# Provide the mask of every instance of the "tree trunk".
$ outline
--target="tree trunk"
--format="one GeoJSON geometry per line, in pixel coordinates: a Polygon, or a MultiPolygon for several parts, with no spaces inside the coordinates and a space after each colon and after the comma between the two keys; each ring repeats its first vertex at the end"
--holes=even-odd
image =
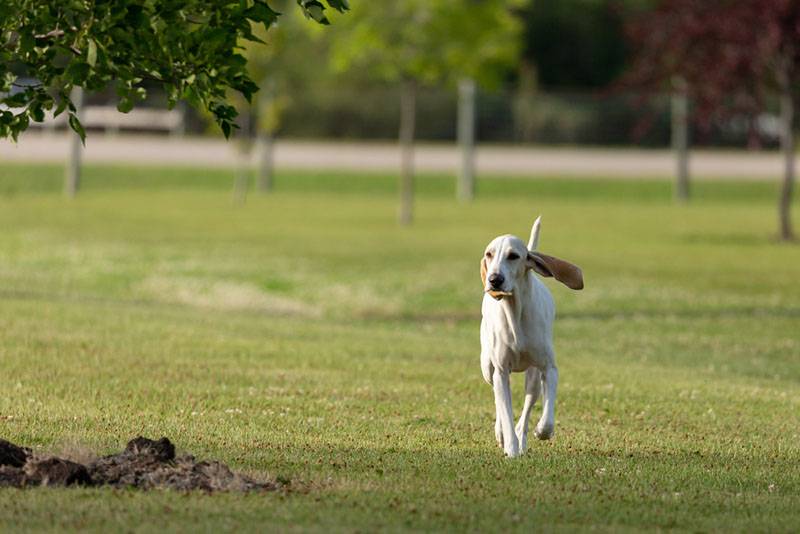
{"type": "Polygon", "coordinates": [[[258,167],[257,190],[261,193],[270,193],[273,187],[274,153],[274,134],[277,129],[277,111],[275,107],[275,81],[267,76],[261,83],[261,90],[257,108],[259,114],[256,121],[256,127],[259,149],[259,162],[258,167]]]}
{"type": "Polygon", "coordinates": [[[273,149],[274,140],[271,133],[263,133],[259,135],[259,145],[261,146],[260,161],[258,168],[258,190],[262,193],[269,193],[272,189],[272,180],[274,164],[273,149]]]}
{"type": "Polygon", "coordinates": [[[239,206],[244,205],[246,201],[247,192],[249,185],[249,169],[243,154],[237,165],[236,175],[234,184],[233,201],[234,205],[239,206]]]}
{"type": "Polygon", "coordinates": [[[785,77],[785,83],[781,83],[780,111],[781,121],[781,147],[784,158],[784,175],[778,205],[780,236],[781,240],[790,240],[794,238],[792,227],[790,210],[795,177],[795,148],[793,128],[794,114],[794,104],[788,77],[785,77]]]}
{"type": "Polygon", "coordinates": [[[474,79],[464,79],[459,82],[458,124],[457,129],[461,155],[461,164],[457,190],[457,196],[459,200],[467,202],[473,200],[475,188],[475,107],[476,85],[474,79]]]}
{"type": "Polygon", "coordinates": [[[236,166],[233,196],[233,202],[236,206],[245,204],[247,192],[249,188],[250,163],[250,159],[252,148],[252,141],[250,136],[251,130],[251,110],[248,106],[246,110],[240,114],[240,126],[238,144],[238,154],[236,166]]]}
{"type": "Polygon", "coordinates": [[[170,136],[175,137],[184,138],[186,131],[186,105],[185,101],[181,101],[176,104],[176,108],[179,113],[181,118],[179,123],[176,128],[170,131],[170,136]]]}
{"type": "MultiPolygon", "coordinates": [[[[75,197],[80,187],[82,144],[79,135],[67,127],[66,133],[70,136],[70,150],[65,171],[64,194],[71,199],[75,197]]],[[[72,91],[71,98],[76,108],[76,114],[79,120],[82,120],[83,116],[84,93],[81,87],[75,86],[72,91]]]]}
{"type": "Polygon", "coordinates": [[[416,96],[417,89],[415,80],[405,80],[402,85],[401,92],[401,109],[399,135],[399,139],[401,155],[400,198],[399,223],[403,225],[408,225],[412,222],[413,216],[414,184],[414,144],[416,96]]]}
{"type": "Polygon", "coordinates": [[[268,193],[272,191],[273,187],[273,173],[274,163],[273,148],[274,140],[271,133],[263,132],[259,134],[260,158],[257,188],[260,193],[268,193]]]}
{"type": "Polygon", "coordinates": [[[684,79],[677,77],[673,81],[673,93],[671,97],[671,141],[676,160],[676,172],[674,194],[675,200],[680,203],[688,202],[690,194],[688,153],[688,108],[687,85],[684,79]]]}

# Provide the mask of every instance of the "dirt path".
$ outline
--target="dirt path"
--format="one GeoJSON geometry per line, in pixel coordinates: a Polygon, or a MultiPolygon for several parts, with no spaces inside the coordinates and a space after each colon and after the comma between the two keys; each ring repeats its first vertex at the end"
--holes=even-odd
{"type": "MultiPolygon", "coordinates": [[[[668,150],[565,148],[490,146],[480,147],[477,154],[478,172],[485,175],[542,175],[639,178],[658,178],[671,176],[674,168],[673,158],[668,150]]],[[[175,138],[131,135],[107,136],[93,132],[86,141],[85,162],[215,167],[234,167],[237,157],[236,145],[218,138],[194,137],[175,138]]],[[[276,168],[281,169],[294,169],[356,171],[396,171],[399,159],[397,145],[390,143],[299,141],[285,140],[275,144],[276,168]]],[[[695,151],[690,162],[692,174],[699,178],[720,178],[777,180],[781,173],[781,158],[777,152],[713,151],[695,151]]],[[[0,141],[0,161],[63,162],[68,152],[68,140],[66,134],[29,132],[16,145],[8,141],[0,141]]],[[[455,145],[420,143],[416,153],[417,170],[428,172],[456,172],[460,163],[455,145]]],[[[258,154],[253,153],[249,161],[254,165],[258,154]]]]}

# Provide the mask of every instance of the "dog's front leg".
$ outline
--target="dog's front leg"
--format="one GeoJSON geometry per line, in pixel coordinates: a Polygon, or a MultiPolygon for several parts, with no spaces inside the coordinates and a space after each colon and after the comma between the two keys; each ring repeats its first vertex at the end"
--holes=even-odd
{"type": "MultiPolygon", "coordinates": [[[[481,369],[484,380],[490,385],[493,385],[493,379],[495,368],[491,361],[490,355],[490,351],[483,350],[481,353],[481,369]]],[[[495,435],[498,444],[500,448],[504,447],[501,423],[500,404],[496,403],[495,435]]]]}
{"type": "Polygon", "coordinates": [[[493,386],[497,411],[500,420],[500,424],[503,440],[503,447],[507,456],[512,457],[520,456],[519,447],[517,438],[514,431],[513,412],[510,385],[510,373],[495,367],[493,378],[493,386]]]}
{"type": "Polygon", "coordinates": [[[554,410],[555,412],[556,393],[558,382],[558,371],[554,364],[547,367],[543,374],[543,413],[534,431],[537,438],[541,440],[546,440],[551,438],[554,432],[555,419],[554,410]]]}
{"type": "Polygon", "coordinates": [[[495,436],[498,445],[501,449],[504,448],[504,444],[501,420],[502,422],[501,410],[501,406],[496,402],[495,436]]]}

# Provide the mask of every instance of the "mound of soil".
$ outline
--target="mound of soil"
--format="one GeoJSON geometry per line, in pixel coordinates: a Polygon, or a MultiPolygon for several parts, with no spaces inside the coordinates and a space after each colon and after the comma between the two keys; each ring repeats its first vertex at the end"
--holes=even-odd
{"type": "Polygon", "coordinates": [[[197,461],[192,455],[176,456],[175,447],[166,437],[155,441],[140,436],[128,442],[123,452],[98,458],[84,465],[70,460],[56,457],[40,457],[32,453],[30,449],[18,446],[5,440],[0,440],[0,487],[71,486],[92,486],[131,487],[147,490],[160,488],[183,490],[200,490],[208,492],[225,491],[270,491],[280,489],[282,484],[275,482],[260,482],[233,472],[224,464],[214,461],[197,461]]]}

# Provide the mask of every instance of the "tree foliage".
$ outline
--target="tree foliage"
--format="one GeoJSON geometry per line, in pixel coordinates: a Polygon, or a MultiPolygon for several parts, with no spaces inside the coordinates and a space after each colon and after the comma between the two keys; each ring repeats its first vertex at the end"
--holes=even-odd
{"type": "MultiPolygon", "coordinates": [[[[90,91],[101,90],[113,82],[118,96],[118,110],[126,113],[147,96],[146,84],[158,83],[164,88],[170,107],[180,99],[211,113],[226,137],[230,135],[237,111],[226,99],[227,90],[239,91],[248,101],[258,88],[248,74],[241,46],[244,41],[261,42],[254,32],[255,25],[267,30],[280,15],[263,0],[68,0],[58,2],[42,2],[38,0],[13,0],[5,3],[0,11],[0,136],[16,138],[33,121],[42,122],[46,110],[69,113],[69,124],[83,139],[85,135],[70,97],[72,87],[80,86],[90,91]]],[[[328,24],[325,4],[317,0],[296,0],[305,16],[322,24],[328,24]]],[[[341,12],[349,8],[347,0],[325,0],[328,7],[341,12]]]]}
{"type": "Polygon", "coordinates": [[[524,16],[525,28],[523,58],[536,69],[538,86],[548,89],[598,88],[605,86],[618,76],[623,69],[627,54],[623,24],[623,10],[619,0],[535,0],[531,7],[525,10],[524,16]]]}
{"type": "Polygon", "coordinates": [[[311,38],[311,30],[319,26],[305,24],[299,13],[289,12],[286,7],[295,0],[276,0],[272,3],[282,14],[280,21],[267,32],[260,28],[255,31],[256,35],[265,42],[266,47],[254,42],[246,44],[244,53],[248,63],[248,73],[262,88],[261,98],[251,103],[257,119],[254,130],[263,133],[272,134],[279,128],[283,110],[288,106],[296,92],[301,91],[305,94],[324,86],[330,77],[326,64],[327,54],[319,53],[327,48],[330,43],[311,38]]]}
{"type": "Polygon", "coordinates": [[[452,82],[462,77],[474,78],[485,84],[497,83],[508,69],[515,66],[520,50],[521,21],[515,12],[527,5],[527,0],[487,0],[465,2],[461,0],[394,0],[390,2],[358,2],[346,19],[337,25],[336,32],[347,36],[339,38],[333,52],[334,65],[341,69],[368,69],[375,77],[387,81],[411,79],[424,83],[452,82]]]}
{"type": "Polygon", "coordinates": [[[726,110],[755,113],[764,109],[766,99],[778,92],[781,77],[787,76],[790,85],[796,93],[800,79],[800,4],[794,0],[742,0],[718,2],[687,0],[664,0],[653,10],[648,10],[633,18],[628,28],[631,45],[637,52],[625,79],[626,83],[659,91],[669,90],[673,77],[678,76],[687,81],[697,114],[705,122],[715,113],[726,110]]]}
{"type": "Polygon", "coordinates": [[[784,177],[778,204],[780,237],[787,240],[793,238],[790,211],[795,178],[794,104],[800,91],[800,3],[795,0],[729,0],[722,2],[687,0],[663,0],[656,9],[638,18],[631,26],[631,38],[639,53],[627,78],[627,82],[663,91],[676,77],[688,83],[688,92],[695,106],[695,114],[706,126],[714,114],[734,110],[754,115],[767,109],[767,99],[777,96],[780,103],[781,141],[784,157],[784,177]]]}

